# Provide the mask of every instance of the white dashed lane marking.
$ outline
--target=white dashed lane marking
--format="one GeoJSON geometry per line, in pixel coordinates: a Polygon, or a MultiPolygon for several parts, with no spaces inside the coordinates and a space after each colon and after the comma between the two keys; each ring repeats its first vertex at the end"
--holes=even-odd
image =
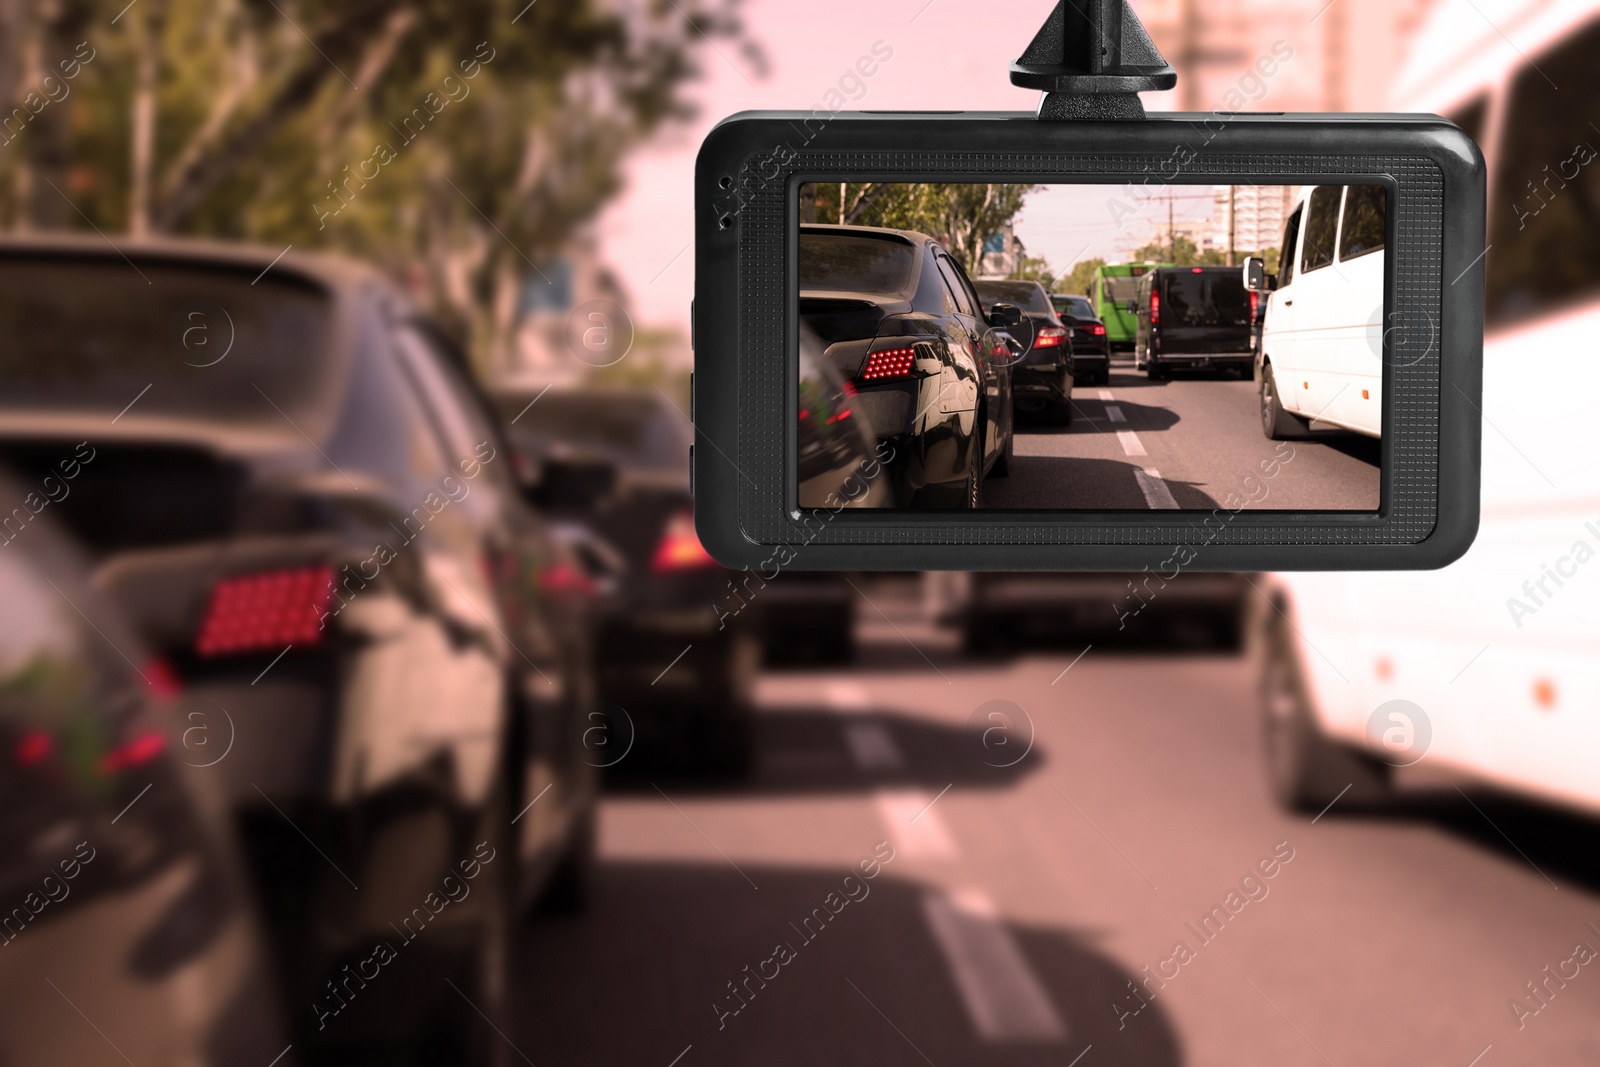
{"type": "MultiPolygon", "coordinates": [[[[1142,457],[1148,454],[1137,434],[1131,430],[1116,430],[1115,434],[1125,455],[1132,457],[1142,457]]],[[[1127,418],[1122,408],[1114,403],[1115,397],[1111,390],[1102,389],[1098,391],[1097,396],[1105,404],[1105,414],[1107,422],[1113,424],[1127,424],[1127,418]]]]}
{"type": "Polygon", "coordinates": [[[992,898],[976,889],[926,895],[923,900],[924,916],[949,968],[976,1032],[989,1042],[1033,1041],[1038,1042],[1061,1042],[1067,1037],[1066,1027],[1040,981],[1031,968],[1009,929],[1002,923],[992,898]]]}
{"type": "Polygon", "coordinates": [[[1150,509],[1167,510],[1178,510],[1179,506],[1159,471],[1151,468],[1135,469],[1134,476],[1150,509]]]}
{"type": "Polygon", "coordinates": [[[844,727],[845,739],[856,765],[863,770],[882,770],[903,768],[905,761],[886,726],[876,722],[850,722],[844,727]]]}
{"type": "Polygon", "coordinates": [[[956,858],[960,852],[935,807],[928,807],[936,798],[934,794],[918,790],[878,790],[874,799],[880,815],[891,837],[897,854],[919,859],[948,860],[956,858]]]}

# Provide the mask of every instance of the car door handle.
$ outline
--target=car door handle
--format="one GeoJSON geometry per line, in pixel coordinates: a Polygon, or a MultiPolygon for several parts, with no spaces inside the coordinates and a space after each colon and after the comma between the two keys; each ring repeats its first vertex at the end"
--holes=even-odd
{"type": "Polygon", "coordinates": [[[1284,301],[1284,306],[1288,307],[1293,305],[1293,299],[1289,299],[1284,301]]]}

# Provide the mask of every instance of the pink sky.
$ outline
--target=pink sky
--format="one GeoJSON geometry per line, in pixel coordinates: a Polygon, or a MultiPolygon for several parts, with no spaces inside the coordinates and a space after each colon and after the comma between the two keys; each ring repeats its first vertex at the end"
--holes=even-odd
{"type": "MultiPolygon", "coordinates": [[[[742,9],[748,33],[764,47],[770,70],[760,79],[743,56],[723,42],[703,53],[704,78],[689,90],[702,107],[700,116],[634,156],[629,167],[627,191],[600,218],[603,257],[621,275],[639,325],[687,327],[693,287],[693,164],[700,142],[721,117],[748,109],[812,109],[877,41],[885,42],[895,53],[868,82],[865,96],[846,105],[851,109],[1035,110],[1040,94],[1011,86],[1006,71],[1052,8],[1047,0],[789,0],[747,0],[742,9]]],[[[1020,220],[1028,224],[1030,253],[1046,255],[1055,269],[1065,271],[1076,254],[1096,255],[1127,235],[1108,227],[1104,193],[1060,188],[1033,197],[1020,220]]],[[[1261,0],[1211,0],[1219,10],[1249,10],[1257,31],[1297,40],[1301,54],[1253,108],[1303,110],[1306,104],[1288,99],[1303,88],[1294,83],[1318,76],[1304,11],[1314,0],[1269,4],[1261,0]]],[[[1145,102],[1152,110],[1177,107],[1176,94],[1152,94],[1145,102]]],[[[1210,87],[1229,82],[1235,72],[1211,70],[1210,87]]],[[[1124,224],[1146,232],[1151,220],[1138,216],[1124,224]]],[[[1160,8],[1160,0],[1148,0],[1135,8],[1160,8]]],[[[1192,212],[1204,216],[1210,209],[1196,204],[1192,212]]],[[[1344,0],[1353,6],[1367,6],[1368,0],[1344,0]]]]}
{"type": "Polygon", "coordinates": [[[699,118],[632,159],[628,191],[602,216],[603,255],[624,280],[639,324],[687,326],[693,288],[693,164],[700,143],[711,127],[728,114],[747,109],[811,109],[877,41],[887,42],[895,54],[868,83],[866,97],[850,103],[851,108],[1033,110],[1039,95],[1010,86],[1006,67],[1020,53],[1051,5],[1017,0],[980,4],[967,0],[815,0],[801,5],[783,0],[748,0],[743,9],[748,32],[765,47],[770,70],[761,80],[734,50],[719,42],[723,55],[707,50],[704,55],[705,79],[691,90],[703,107],[699,118]],[[994,18],[997,7],[1017,14],[1015,18],[994,18]]]}

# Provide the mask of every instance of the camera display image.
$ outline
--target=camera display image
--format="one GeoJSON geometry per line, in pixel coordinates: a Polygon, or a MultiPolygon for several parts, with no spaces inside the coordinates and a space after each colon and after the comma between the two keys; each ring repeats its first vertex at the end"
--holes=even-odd
{"type": "Polygon", "coordinates": [[[799,348],[798,506],[941,510],[1214,511],[1375,512],[1379,509],[1384,403],[1386,189],[1381,185],[1275,186],[1253,185],[1061,185],[814,182],[799,187],[798,284],[799,348]]]}

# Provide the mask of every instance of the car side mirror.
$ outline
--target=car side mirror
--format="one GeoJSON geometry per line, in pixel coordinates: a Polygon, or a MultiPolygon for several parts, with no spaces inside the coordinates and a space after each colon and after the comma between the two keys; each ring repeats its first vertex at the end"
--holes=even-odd
{"type": "Polygon", "coordinates": [[[611,497],[616,488],[617,467],[608,461],[591,459],[553,458],[544,461],[535,481],[526,488],[526,497],[538,509],[565,512],[583,512],[591,510],[611,497]]]}
{"type": "Polygon", "coordinates": [[[1244,287],[1248,290],[1258,292],[1270,291],[1264,260],[1259,257],[1247,257],[1244,262],[1242,270],[1242,278],[1244,287]]]}
{"type": "Polygon", "coordinates": [[[1020,325],[1023,319],[1022,310],[1015,305],[1003,303],[995,303],[990,309],[988,319],[991,326],[1004,329],[1020,325]]]}

